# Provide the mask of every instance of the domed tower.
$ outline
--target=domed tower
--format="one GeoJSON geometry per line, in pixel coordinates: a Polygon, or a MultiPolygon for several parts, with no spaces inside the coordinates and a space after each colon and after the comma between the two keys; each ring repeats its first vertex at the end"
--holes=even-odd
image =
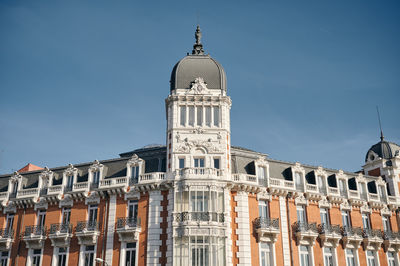
{"type": "Polygon", "coordinates": [[[388,184],[387,189],[389,196],[400,196],[400,147],[398,144],[391,142],[385,140],[382,131],[381,136],[379,142],[371,146],[366,155],[365,160],[365,164],[363,167],[364,173],[369,175],[376,176],[382,176],[387,183],[388,184]]]}
{"type": "Polygon", "coordinates": [[[168,193],[168,206],[171,220],[168,224],[169,229],[167,254],[171,256],[168,261],[173,260],[174,265],[192,265],[193,261],[205,260],[212,265],[216,261],[220,260],[220,265],[225,265],[224,260],[231,260],[231,254],[225,254],[231,247],[229,228],[230,192],[227,185],[231,177],[230,164],[230,117],[231,99],[226,95],[227,89],[225,72],[221,65],[209,55],[204,53],[201,37],[200,27],[198,25],[195,34],[195,42],[192,53],[186,56],[175,65],[172,72],[170,93],[166,100],[167,124],[167,174],[173,181],[173,186],[168,193]]]}

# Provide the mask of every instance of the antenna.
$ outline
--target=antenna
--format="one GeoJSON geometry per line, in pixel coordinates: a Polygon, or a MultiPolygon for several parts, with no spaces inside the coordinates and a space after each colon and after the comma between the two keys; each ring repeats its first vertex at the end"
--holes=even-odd
{"type": "Polygon", "coordinates": [[[199,10],[197,10],[196,13],[197,25],[199,25],[200,21],[199,10]]]}
{"type": "Polygon", "coordinates": [[[381,134],[380,138],[382,142],[384,138],[381,124],[381,120],[378,106],[376,106],[376,107],[378,118],[380,130],[380,136],[381,134]]]}

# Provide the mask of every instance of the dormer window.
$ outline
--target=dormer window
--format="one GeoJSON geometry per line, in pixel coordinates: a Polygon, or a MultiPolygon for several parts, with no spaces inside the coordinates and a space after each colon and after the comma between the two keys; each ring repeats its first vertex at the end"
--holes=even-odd
{"type": "Polygon", "coordinates": [[[91,174],[93,174],[92,183],[94,184],[98,184],[100,179],[100,171],[96,171],[91,174]]]}
{"type": "Polygon", "coordinates": [[[137,164],[136,166],[132,166],[131,169],[131,178],[133,179],[137,179],[139,176],[139,167],[137,164]]]}
{"type": "Polygon", "coordinates": [[[66,187],[71,188],[72,188],[73,184],[74,177],[73,175],[69,175],[68,174],[67,179],[66,187]]]}
{"type": "Polygon", "coordinates": [[[266,171],[265,167],[261,166],[260,165],[257,169],[257,175],[259,179],[265,179],[266,177],[266,171]]]}

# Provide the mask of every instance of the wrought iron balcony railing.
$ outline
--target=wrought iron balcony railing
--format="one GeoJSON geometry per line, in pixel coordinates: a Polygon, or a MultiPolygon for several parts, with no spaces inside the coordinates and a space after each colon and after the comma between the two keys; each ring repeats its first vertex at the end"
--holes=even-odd
{"type": "Polygon", "coordinates": [[[378,229],[373,229],[365,228],[367,229],[363,229],[363,237],[366,238],[373,237],[371,238],[379,237],[377,238],[382,238],[382,231],[378,229]]]}
{"type": "Polygon", "coordinates": [[[117,229],[122,229],[126,227],[134,228],[140,226],[140,221],[138,224],[138,219],[135,217],[122,217],[117,219],[117,229]]]}
{"type": "Polygon", "coordinates": [[[0,229],[0,238],[14,238],[14,230],[12,229],[0,229]]]}
{"type": "Polygon", "coordinates": [[[73,190],[73,186],[72,185],[70,186],[65,186],[64,189],[64,193],[67,193],[72,191],[73,190]]]}
{"type": "Polygon", "coordinates": [[[194,221],[201,222],[211,222],[209,221],[215,222],[219,222],[221,223],[225,221],[224,213],[210,212],[182,212],[180,213],[176,213],[175,216],[175,221],[178,222],[194,221]]]}
{"type": "Polygon", "coordinates": [[[294,225],[294,231],[297,232],[311,232],[318,233],[318,231],[316,223],[299,222],[295,222],[294,225]]]}
{"type": "Polygon", "coordinates": [[[56,224],[51,224],[50,229],[50,234],[54,234],[58,232],[63,233],[72,233],[72,225],[68,223],[60,223],[56,224]]]}
{"type": "Polygon", "coordinates": [[[24,236],[29,236],[33,235],[38,236],[45,236],[47,231],[47,228],[44,226],[26,226],[25,229],[24,236]]]}
{"type": "Polygon", "coordinates": [[[99,186],[99,182],[94,182],[90,183],[90,189],[97,189],[99,186]]]}
{"type": "Polygon", "coordinates": [[[42,196],[43,196],[47,195],[48,189],[47,187],[40,189],[39,195],[42,196]]]}
{"type": "Polygon", "coordinates": [[[275,229],[279,229],[279,218],[271,218],[263,217],[259,217],[254,220],[254,225],[255,229],[263,228],[268,229],[268,228],[275,229]]]}
{"type": "Polygon", "coordinates": [[[96,221],[79,221],[77,224],[76,228],[76,232],[81,232],[85,230],[88,231],[98,231],[99,225],[100,224],[96,221]]]}
{"type": "Polygon", "coordinates": [[[134,185],[138,183],[138,177],[131,177],[129,180],[129,185],[131,185],[129,186],[134,185]]]}
{"type": "Polygon", "coordinates": [[[9,199],[15,199],[17,196],[17,192],[11,192],[9,195],[9,199]]]}
{"type": "Polygon", "coordinates": [[[318,230],[319,234],[333,234],[331,233],[341,234],[341,229],[339,225],[335,225],[327,224],[323,223],[318,225],[318,230]]]}
{"type": "Polygon", "coordinates": [[[383,231],[382,234],[382,238],[385,240],[387,240],[400,239],[400,232],[387,231],[383,231]]]}
{"type": "Polygon", "coordinates": [[[357,227],[346,226],[342,226],[341,228],[341,232],[343,236],[363,236],[363,230],[361,228],[357,227]]]}

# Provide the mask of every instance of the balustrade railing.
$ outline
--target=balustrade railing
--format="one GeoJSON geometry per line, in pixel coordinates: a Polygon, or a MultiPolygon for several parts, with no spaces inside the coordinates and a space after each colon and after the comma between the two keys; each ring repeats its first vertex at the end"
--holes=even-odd
{"type": "Polygon", "coordinates": [[[29,189],[23,189],[18,191],[17,196],[18,197],[32,197],[38,194],[38,188],[33,188],[29,189]]]}
{"type": "Polygon", "coordinates": [[[339,189],[334,187],[328,187],[328,193],[331,194],[338,195],[339,193],[339,189]]]}
{"type": "Polygon", "coordinates": [[[331,233],[341,234],[341,229],[339,225],[335,225],[327,224],[323,223],[325,224],[319,224],[318,227],[318,232],[321,234],[333,234],[331,233]]]}
{"type": "Polygon", "coordinates": [[[279,218],[257,217],[254,221],[254,227],[257,229],[261,228],[268,229],[279,229],[279,218]]]}
{"type": "Polygon", "coordinates": [[[39,194],[40,196],[44,196],[48,194],[48,189],[46,186],[45,188],[41,188],[39,194]]]}
{"type": "Polygon", "coordinates": [[[374,229],[364,228],[363,231],[363,237],[366,238],[376,238],[374,237],[382,238],[382,231],[378,229],[374,229]]]}
{"type": "Polygon", "coordinates": [[[12,229],[0,229],[0,238],[14,238],[14,230],[12,229]]]}
{"type": "Polygon", "coordinates": [[[38,236],[45,236],[47,231],[47,228],[44,226],[26,226],[25,229],[24,235],[25,237],[33,235],[38,236]]]}
{"type": "Polygon", "coordinates": [[[59,193],[61,192],[63,188],[62,185],[56,185],[48,187],[48,194],[59,193]]]}
{"type": "Polygon", "coordinates": [[[272,187],[274,187],[286,189],[295,189],[295,184],[294,182],[290,180],[280,179],[270,178],[269,180],[271,188],[272,187]]]}
{"type": "Polygon", "coordinates": [[[359,194],[358,191],[353,190],[349,190],[349,197],[352,198],[359,198],[359,194]]]}
{"type": "Polygon", "coordinates": [[[134,228],[140,226],[139,222],[138,224],[138,219],[135,217],[122,217],[117,219],[117,229],[122,229],[127,227],[132,228],[134,228]]]}
{"type": "Polygon", "coordinates": [[[318,192],[318,188],[317,185],[311,184],[307,184],[306,187],[307,191],[316,192],[318,192]]]}
{"type": "Polygon", "coordinates": [[[72,233],[72,225],[68,223],[60,223],[56,224],[51,224],[50,229],[50,234],[56,234],[57,232],[62,233],[72,233]]]}
{"type": "Polygon", "coordinates": [[[369,200],[379,201],[379,196],[377,194],[369,193],[369,200]]]}
{"type": "Polygon", "coordinates": [[[140,175],[139,178],[139,182],[154,181],[163,180],[167,177],[166,176],[165,172],[156,172],[152,173],[149,173],[140,175]]]}
{"type": "Polygon", "coordinates": [[[73,186],[65,186],[64,189],[64,193],[67,193],[72,191],[73,190],[73,186]]]}
{"type": "Polygon", "coordinates": [[[89,182],[80,182],[78,183],[74,183],[73,186],[73,190],[86,190],[89,186],[89,182]]]}
{"type": "Polygon", "coordinates": [[[225,221],[224,213],[210,212],[181,212],[175,214],[175,221],[178,222],[194,221],[198,222],[202,221],[203,222],[219,222],[221,223],[225,221]]]}
{"type": "Polygon", "coordinates": [[[98,231],[99,227],[99,223],[96,221],[79,221],[76,226],[76,232],[89,231],[98,231]]]}

